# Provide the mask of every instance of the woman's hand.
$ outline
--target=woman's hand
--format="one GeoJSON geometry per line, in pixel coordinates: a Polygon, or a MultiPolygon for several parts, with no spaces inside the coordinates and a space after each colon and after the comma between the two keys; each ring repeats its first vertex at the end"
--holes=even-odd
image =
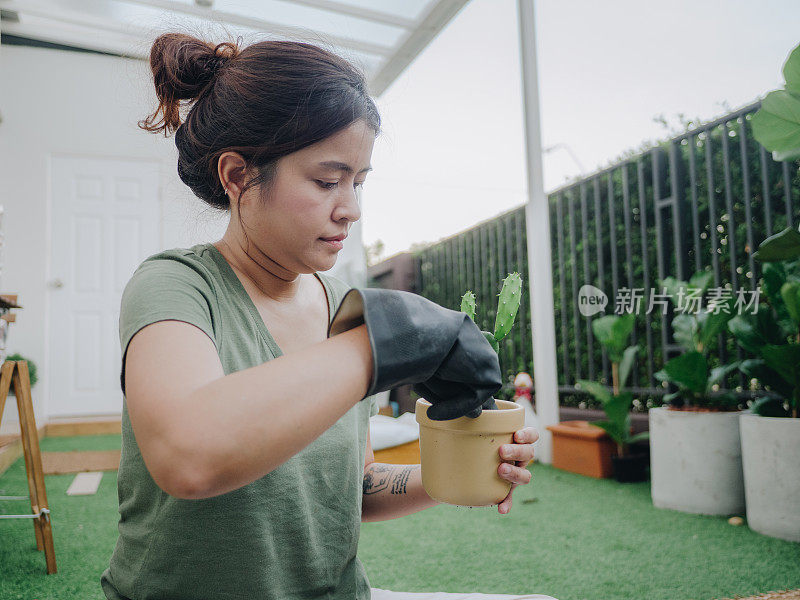
{"type": "Polygon", "coordinates": [[[501,445],[499,449],[500,458],[504,461],[498,466],[498,475],[512,483],[509,493],[498,506],[498,513],[505,514],[510,511],[512,504],[512,494],[516,485],[529,483],[532,477],[531,473],[525,468],[534,458],[533,444],[539,439],[538,431],[531,427],[527,427],[515,432],[514,439],[515,443],[501,445]]]}

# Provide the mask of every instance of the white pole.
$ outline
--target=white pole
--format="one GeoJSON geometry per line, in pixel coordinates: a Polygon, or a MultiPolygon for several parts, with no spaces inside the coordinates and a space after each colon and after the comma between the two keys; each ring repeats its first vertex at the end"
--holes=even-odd
{"type": "Polygon", "coordinates": [[[528,270],[531,309],[535,399],[539,426],[540,442],[537,446],[537,458],[544,463],[552,463],[552,437],[546,426],[559,422],[559,403],[557,385],[556,354],[552,280],[551,246],[549,208],[543,186],[543,175],[535,27],[534,0],[518,0],[518,13],[523,96],[528,184],[528,201],[526,207],[528,270]]]}

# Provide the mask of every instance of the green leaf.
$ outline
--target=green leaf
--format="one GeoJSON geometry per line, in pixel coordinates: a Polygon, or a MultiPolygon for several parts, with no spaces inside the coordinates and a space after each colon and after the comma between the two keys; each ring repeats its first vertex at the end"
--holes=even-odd
{"type": "Polygon", "coordinates": [[[800,159],[800,147],[797,148],[783,151],[776,151],[772,152],[772,156],[774,161],[779,162],[791,162],[800,159]]]}
{"type": "Polygon", "coordinates": [[[685,303],[690,290],[694,296],[702,296],[708,289],[713,280],[713,272],[704,270],[695,272],[690,279],[688,283],[670,276],[660,281],[661,286],[669,296],[676,309],[681,301],[685,303]]]}
{"type": "Polygon", "coordinates": [[[593,421],[591,423],[604,430],[612,440],[621,446],[625,446],[628,444],[628,440],[630,428],[630,418],[626,412],[622,419],[615,420],[593,421]]]}
{"type": "MultiPolygon", "coordinates": [[[[27,361],[29,372],[29,378],[31,386],[34,386],[38,380],[37,373],[37,367],[34,361],[18,353],[16,353],[6,356],[5,360],[10,361],[27,361]]],[[[10,388],[10,395],[14,396],[14,388],[12,384],[10,388]]]]}
{"type": "Polygon", "coordinates": [[[730,320],[727,325],[729,330],[734,336],[741,347],[746,350],[752,353],[757,354],[760,348],[764,343],[757,331],[756,317],[748,315],[737,315],[730,320]]]}
{"type": "Polygon", "coordinates": [[[649,431],[645,431],[634,435],[629,438],[628,444],[632,444],[640,441],[649,439],[649,431]]]}
{"type": "Polygon", "coordinates": [[[631,408],[633,399],[632,394],[628,392],[624,392],[617,395],[613,395],[604,403],[603,408],[609,421],[616,424],[622,430],[624,430],[625,422],[631,408]]]}
{"type": "Polygon", "coordinates": [[[796,260],[789,261],[782,263],[785,268],[786,276],[788,281],[800,281],[800,260],[794,259],[796,260]]]}
{"type": "Polygon", "coordinates": [[[739,368],[741,362],[737,361],[727,365],[723,365],[712,369],[706,385],[706,392],[709,393],[712,391],[712,386],[724,380],[727,375],[739,368]]]}
{"type": "Polygon", "coordinates": [[[766,295],[777,316],[777,321],[788,336],[793,330],[791,319],[780,292],[782,287],[789,279],[789,269],[796,261],[788,263],[780,262],[772,262],[765,264],[762,276],[763,288],[766,295]]]}
{"type": "Polygon", "coordinates": [[[498,342],[505,338],[510,332],[514,323],[520,305],[522,292],[522,281],[518,272],[510,273],[503,280],[503,284],[499,296],[498,305],[494,327],[494,338],[498,342]]]}
{"type": "Polygon", "coordinates": [[[609,358],[612,362],[619,363],[622,358],[622,354],[627,345],[629,338],[634,326],[635,316],[632,312],[621,316],[615,315],[609,315],[593,320],[592,327],[595,336],[601,344],[605,347],[609,354],[609,358]]]}
{"type": "Polygon", "coordinates": [[[781,288],[781,295],[790,317],[795,325],[796,326],[800,325],[800,283],[796,282],[786,282],[781,288]]]}
{"type": "Polygon", "coordinates": [[[794,93],[800,94],[800,45],[797,45],[789,55],[783,67],[783,73],[785,81],[785,89],[794,93]]]}
{"type": "Polygon", "coordinates": [[[679,314],[672,320],[673,336],[676,342],[686,351],[694,351],[698,350],[699,339],[698,334],[698,319],[693,315],[683,314],[679,314]]]}
{"type": "Polygon", "coordinates": [[[762,100],[761,107],[751,119],[751,123],[755,139],[771,152],[783,152],[795,150],[800,146],[800,97],[785,90],[776,90],[771,92],[762,100]]]}
{"type": "Polygon", "coordinates": [[[494,334],[486,331],[481,330],[483,334],[490,343],[495,352],[499,354],[499,345],[495,338],[494,334]]]}
{"type": "Polygon", "coordinates": [[[784,263],[780,262],[771,262],[764,265],[762,275],[764,287],[764,291],[771,304],[774,306],[782,301],[780,294],[780,289],[787,280],[787,273],[784,263]]]}
{"type": "Polygon", "coordinates": [[[668,380],[697,394],[704,394],[706,387],[706,383],[708,376],[708,368],[706,359],[704,355],[696,351],[692,351],[678,356],[667,362],[659,373],[664,373],[668,380]]]}
{"type": "Polygon", "coordinates": [[[668,277],[660,281],[660,285],[669,296],[674,305],[677,307],[679,299],[686,296],[688,286],[687,282],[672,277],[668,277]]]}
{"type": "Polygon", "coordinates": [[[467,291],[462,297],[461,306],[460,310],[465,313],[475,322],[476,304],[476,297],[472,291],[467,291]]]}
{"type": "Polygon", "coordinates": [[[800,232],[793,227],[789,227],[776,234],[769,237],[760,244],[757,251],[753,255],[754,259],[764,262],[771,262],[789,260],[800,257],[800,232]]]}
{"type": "Polygon", "coordinates": [[[639,349],[639,346],[629,346],[624,352],[621,360],[619,364],[619,370],[620,388],[625,387],[639,349]]]}
{"type": "Polygon", "coordinates": [[[714,275],[712,271],[697,271],[690,279],[688,287],[699,289],[701,295],[705,293],[713,280],[714,275]]]}
{"type": "Polygon", "coordinates": [[[579,380],[576,387],[589,393],[599,401],[604,404],[609,401],[613,393],[605,386],[599,383],[587,380],[579,380]]]}
{"type": "Polygon", "coordinates": [[[790,413],[785,409],[783,400],[773,397],[762,397],[754,402],[750,410],[756,415],[768,417],[791,417],[790,413]]]}
{"type": "Polygon", "coordinates": [[[666,394],[663,397],[663,402],[666,404],[671,404],[673,400],[683,397],[683,392],[680,390],[678,391],[666,394]]]}
{"type": "Polygon", "coordinates": [[[704,404],[709,407],[715,407],[727,410],[735,408],[738,404],[738,397],[732,392],[726,392],[714,396],[710,396],[705,399],[704,404]]]}
{"type": "Polygon", "coordinates": [[[728,329],[735,337],[740,346],[749,352],[758,355],[765,344],[779,345],[785,342],[785,337],[772,315],[768,307],[761,306],[757,314],[736,315],[728,323],[728,329]]]}
{"type": "Polygon", "coordinates": [[[792,397],[793,390],[791,385],[784,380],[775,370],[768,366],[762,358],[750,359],[742,361],[739,368],[749,379],[757,379],[762,386],[769,391],[776,393],[784,398],[788,399],[792,397]]]}
{"type": "Polygon", "coordinates": [[[761,354],[766,364],[773,369],[788,383],[796,389],[800,386],[800,344],[787,344],[783,345],[767,345],[762,348],[761,354]]]}
{"type": "Polygon", "coordinates": [[[605,420],[599,421],[592,421],[591,424],[604,429],[613,441],[618,444],[625,444],[625,439],[624,432],[619,429],[618,424],[605,420]]]}
{"type": "Polygon", "coordinates": [[[725,328],[728,322],[733,317],[733,311],[734,301],[731,297],[726,303],[721,303],[717,305],[718,313],[708,313],[706,312],[700,313],[697,317],[699,329],[699,341],[702,346],[703,350],[707,350],[708,347],[725,328]]]}

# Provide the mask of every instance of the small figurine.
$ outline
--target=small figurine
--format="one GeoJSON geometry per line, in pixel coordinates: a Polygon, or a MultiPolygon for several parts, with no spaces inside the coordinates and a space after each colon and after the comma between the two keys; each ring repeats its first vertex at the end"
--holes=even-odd
{"type": "MultiPolygon", "coordinates": [[[[539,422],[533,404],[532,396],[533,384],[531,376],[526,372],[519,372],[514,379],[515,393],[514,397],[512,401],[523,406],[525,413],[525,427],[529,426],[539,430],[539,422]]],[[[534,445],[535,450],[538,446],[538,440],[534,445]]]]}

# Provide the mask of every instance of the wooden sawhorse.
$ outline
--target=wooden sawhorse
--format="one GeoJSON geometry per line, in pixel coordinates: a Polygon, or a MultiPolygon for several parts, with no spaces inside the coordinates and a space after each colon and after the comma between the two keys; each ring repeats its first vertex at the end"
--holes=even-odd
{"type": "MultiPolygon", "coordinates": [[[[0,519],[13,518],[32,518],[38,551],[44,550],[48,575],[57,572],[50,517],[45,487],[43,469],[38,436],[32,404],[28,365],[26,361],[5,361],[0,368],[0,421],[2,421],[2,416],[10,386],[13,382],[18,408],[19,418],[31,507],[31,514],[19,515],[0,515],[0,519]]],[[[1,500],[22,500],[25,496],[0,496],[1,500]]]]}

